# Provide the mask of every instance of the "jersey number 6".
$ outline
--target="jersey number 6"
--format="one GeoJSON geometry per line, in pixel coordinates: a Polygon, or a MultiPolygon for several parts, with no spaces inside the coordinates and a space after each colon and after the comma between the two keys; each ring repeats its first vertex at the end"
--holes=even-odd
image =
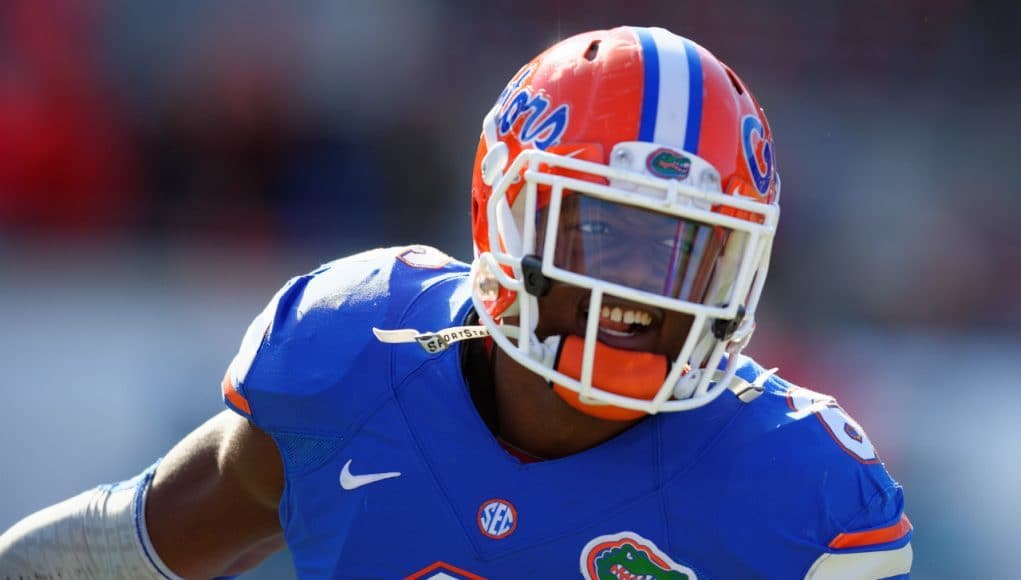
{"type": "Polygon", "coordinates": [[[832,397],[799,387],[793,387],[788,391],[787,398],[788,405],[795,413],[804,414],[813,413],[826,429],[834,440],[843,450],[863,463],[877,463],[879,459],[875,449],[868,436],[858,423],[845,412],[832,397]]]}

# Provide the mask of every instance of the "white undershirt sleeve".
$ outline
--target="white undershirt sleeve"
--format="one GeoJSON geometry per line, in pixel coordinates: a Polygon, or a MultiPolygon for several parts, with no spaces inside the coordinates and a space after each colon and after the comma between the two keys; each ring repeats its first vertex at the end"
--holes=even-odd
{"type": "Polygon", "coordinates": [[[11,578],[72,578],[181,580],[157,556],[149,539],[145,524],[145,502],[156,464],[138,476],[119,484],[101,486],[27,516],[0,536],[0,580],[11,578]]]}

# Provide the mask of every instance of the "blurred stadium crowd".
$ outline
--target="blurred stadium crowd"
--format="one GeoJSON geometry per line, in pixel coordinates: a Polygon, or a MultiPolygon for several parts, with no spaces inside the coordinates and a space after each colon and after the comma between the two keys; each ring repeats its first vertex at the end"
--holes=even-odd
{"type": "MultiPolygon", "coordinates": [[[[98,416],[70,419],[75,409],[53,409],[48,398],[21,393],[29,379],[39,386],[38,364],[57,356],[71,367],[39,387],[53,393],[89,377],[90,389],[108,389],[113,408],[131,414],[128,379],[149,380],[160,356],[175,358],[158,380],[166,425],[130,418],[137,458],[152,457],[215,408],[216,381],[251,315],[285,278],[335,256],[371,246],[425,241],[469,260],[468,185],[481,117],[519,65],[547,44],[581,30],[624,23],[662,25],[708,46],[753,86],[773,125],[783,186],[783,215],[759,333],[750,352],[799,383],[836,394],[869,430],[893,473],[908,487],[908,512],[917,527],[917,577],[1009,577],[1021,562],[1009,539],[1021,533],[1021,507],[1000,505],[998,494],[1021,484],[1021,469],[999,455],[1021,438],[1008,428],[1020,407],[1016,386],[1021,365],[1021,205],[1018,130],[1021,125],[1021,38],[1015,32],[1021,13],[1014,4],[960,0],[797,2],[633,0],[625,3],[531,0],[491,4],[452,0],[376,1],[183,0],[157,3],[120,0],[7,0],[0,4],[0,298],[0,366],[9,368],[0,403],[8,432],[33,437],[41,425],[64,420],[87,432],[98,416]],[[181,400],[209,392],[211,403],[177,410],[181,400]],[[96,343],[122,347],[120,357],[105,354],[96,343]]],[[[10,442],[0,444],[0,466],[20,466],[0,479],[0,491],[19,502],[0,501],[0,527],[60,496],[27,491],[43,468],[10,442]]],[[[128,471],[108,473],[92,483],[132,474],[128,471]]],[[[40,438],[35,452],[54,442],[40,438]]]]}

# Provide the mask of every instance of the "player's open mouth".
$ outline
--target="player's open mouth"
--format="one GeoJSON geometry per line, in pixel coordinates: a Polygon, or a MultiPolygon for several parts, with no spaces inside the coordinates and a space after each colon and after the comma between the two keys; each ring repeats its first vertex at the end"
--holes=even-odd
{"type": "MultiPolygon", "coordinates": [[[[659,309],[635,305],[634,303],[608,301],[602,304],[599,321],[599,341],[615,346],[625,348],[635,348],[643,345],[636,344],[634,340],[640,337],[644,339],[652,334],[651,330],[659,326],[662,321],[663,315],[659,309]]],[[[583,308],[579,314],[583,325],[589,315],[587,309],[583,308]]]]}
{"type": "Polygon", "coordinates": [[[653,319],[652,315],[644,310],[618,307],[602,306],[599,324],[599,330],[613,336],[631,336],[648,328],[652,323],[653,319]]]}

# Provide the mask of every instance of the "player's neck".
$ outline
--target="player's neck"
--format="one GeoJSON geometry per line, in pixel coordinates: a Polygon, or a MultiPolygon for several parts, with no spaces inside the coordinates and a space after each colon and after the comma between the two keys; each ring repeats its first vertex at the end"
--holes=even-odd
{"type": "Polygon", "coordinates": [[[514,446],[536,456],[549,459],[559,458],[586,450],[610,439],[632,426],[637,420],[624,422],[603,420],[583,414],[566,404],[549,386],[545,379],[531,372],[497,349],[492,359],[498,435],[514,446]]]}

